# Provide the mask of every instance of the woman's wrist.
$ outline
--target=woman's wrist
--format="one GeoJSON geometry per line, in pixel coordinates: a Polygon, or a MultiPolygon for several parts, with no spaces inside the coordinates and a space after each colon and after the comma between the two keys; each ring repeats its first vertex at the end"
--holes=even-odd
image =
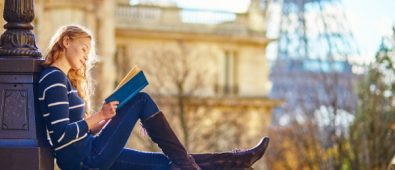
{"type": "Polygon", "coordinates": [[[84,120],[87,122],[89,130],[90,130],[98,123],[103,120],[105,120],[105,118],[102,112],[103,111],[100,111],[95,114],[84,120]]]}

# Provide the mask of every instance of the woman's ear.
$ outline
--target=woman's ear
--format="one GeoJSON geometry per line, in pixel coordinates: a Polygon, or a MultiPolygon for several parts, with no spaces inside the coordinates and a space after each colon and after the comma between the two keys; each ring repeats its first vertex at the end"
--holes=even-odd
{"type": "Polygon", "coordinates": [[[66,35],[63,39],[63,44],[64,48],[68,49],[67,48],[69,47],[70,43],[70,38],[67,36],[66,35]]]}

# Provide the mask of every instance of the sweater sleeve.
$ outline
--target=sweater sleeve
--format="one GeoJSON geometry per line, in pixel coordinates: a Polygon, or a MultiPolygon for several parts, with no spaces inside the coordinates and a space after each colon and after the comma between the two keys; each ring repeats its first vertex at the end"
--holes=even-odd
{"type": "Polygon", "coordinates": [[[53,72],[49,77],[42,80],[39,84],[39,91],[42,92],[39,98],[39,102],[43,102],[43,104],[47,113],[43,113],[43,116],[47,118],[47,126],[51,126],[53,130],[51,137],[52,141],[56,146],[55,150],[61,149],[77,141],[82,138],[86,137],[89,129],[87,123],[84,119],[74,122],[70,122],[69,113],[70,108],[69,103],[67,84],[67,78],[62,73],[58,72],[53,72]]]}

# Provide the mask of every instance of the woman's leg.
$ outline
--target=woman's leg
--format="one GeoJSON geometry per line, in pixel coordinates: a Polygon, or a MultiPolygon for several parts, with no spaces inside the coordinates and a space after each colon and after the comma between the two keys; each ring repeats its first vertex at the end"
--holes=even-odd
{"type": "Polygon", "coordinates": [[[117,110],[117,114],[107,125],[101,132],[99,135],[94,138],[92,149],[92,155],[83,161],[84,165],[94,168],[107,169],[113,164],[121,153],[129,137],[134,126],[138,119],[144,120],[159,111],[157,106],[147,93],[139,93],[128,102],[125,106],[117,110]]]}
{"type": "Polygon", "coordinates": [[[169,168],[169,161],[167,157],[162,153],[152,152],[144,152],[133,150],[132,149],[124,148],[121,152],[120,156],[117,159],[111,167],[110,169],[117,170],[123,169],[132,170],[168,170],[169,168]]]}
{"type": "Polygon", "coordinates": [[[158,145],[162,150],[166,156],[170,159],[171,163],[170,169],[185,170],[199,170],[200,168],[196,163],[193,158],[193,157],[188,154],[185,148],[181,143],[173,131],[165,117],[162,112],[158,112],[153,115],[147,119],[142,121],[142,123],[148,134],[153,141],[158,144],[158,145]]]}

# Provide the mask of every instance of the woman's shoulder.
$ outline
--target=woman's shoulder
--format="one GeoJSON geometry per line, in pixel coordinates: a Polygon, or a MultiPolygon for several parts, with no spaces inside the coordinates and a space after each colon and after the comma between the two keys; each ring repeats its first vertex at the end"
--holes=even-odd
{"type": "Polygon", "coordinates": [[[67,77],[59,68],[51,66],[45,66],[41,71],[39,78],[39,84],[45,83],[48,82],[57,82],[61,81],[62,82],[66,81],[67,77]]]}

